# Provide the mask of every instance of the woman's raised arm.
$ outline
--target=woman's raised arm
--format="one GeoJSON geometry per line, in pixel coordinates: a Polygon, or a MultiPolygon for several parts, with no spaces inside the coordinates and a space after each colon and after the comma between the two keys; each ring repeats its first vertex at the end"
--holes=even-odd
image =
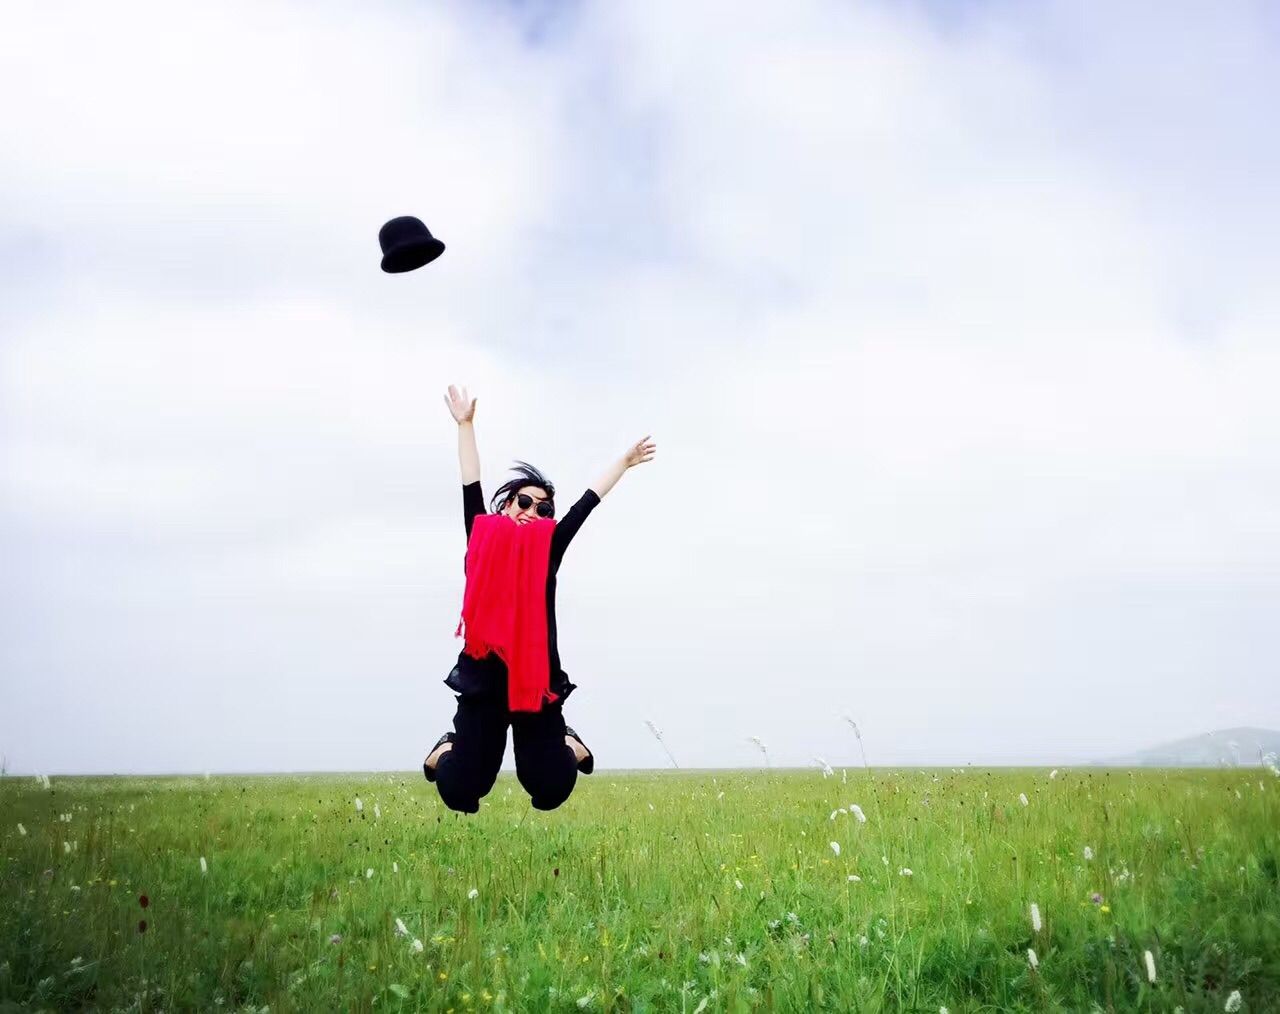
{"type": "Polygon", "coordinates": [[[624,455],[611,465],[609,469],[590,487],[601,499],[608,493],[627,470],[635,465],[652,460],[656,450],[656,445],[648,435],[627,449],[624,455]]]}
{"type": "Polygon", "coordinates": [[[462,485],[466,485],[480,480],[480,466],[473,421],[475,408],[479,398],[471,399],[463,387],[460,393],[454,385],[450,385],[447,393],[444,397],[447,406],[458,425],[458,448],[462,485]]]}

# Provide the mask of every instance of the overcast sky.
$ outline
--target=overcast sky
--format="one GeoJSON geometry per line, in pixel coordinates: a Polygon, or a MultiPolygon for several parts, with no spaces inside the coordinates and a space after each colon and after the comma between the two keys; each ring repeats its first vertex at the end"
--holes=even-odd
{"type": "Polygon", "coordinates": [[[758,735],[777,765],[859,759],[845,713],[859,722],[871,763],[1071,763],[1232,725],[1280,726],[1280,287],[1280,19],[1273,4],[788,3],[7,4],[0,23],[0,469],[0,748],[12,772],[411,769],[450,722],[465,544],[454,424],[440,396],[454,382],[480,397],[476,419],[486,496],[525,458],[550,474],[565,508],[633,441],[652,433],[658,456],[626,474],[577,535],[559,576],[561,662],[578,687],[565,712],[606,768],[666,765],[647,717],[683,766],[756,765],[758,735]],[[379,272],[378,227],[396,214],[417,214],[449,247],[442,259],[411,275],[379,272]]]}

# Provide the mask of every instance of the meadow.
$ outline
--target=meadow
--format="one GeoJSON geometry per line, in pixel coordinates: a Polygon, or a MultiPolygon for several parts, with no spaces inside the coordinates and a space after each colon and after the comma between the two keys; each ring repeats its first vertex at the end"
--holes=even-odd
{"type": "Polygon", "coordinates": [[[596,773],[557,812],[534,811],[513,775],[505,772],[475,817],[449,812],[419,773],[141,778],[0,779],[0,1009],[270,1011],[809,1011],[1280,1011],[1280,780],[1264,768],[1209,771],[852,769],[596,773]]]}

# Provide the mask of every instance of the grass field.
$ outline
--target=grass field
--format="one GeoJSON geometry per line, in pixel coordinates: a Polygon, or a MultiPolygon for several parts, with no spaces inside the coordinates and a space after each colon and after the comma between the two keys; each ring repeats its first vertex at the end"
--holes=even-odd
{"type": "Polygon", "coordinates": [[[1193,771],[1001,770],[848,770],[824,778],[819,771],[595,773],[558,812],[535,812],[514,777],[505,772],[475,817],[448,811],[419,773],[195,778],[54,778],[47,789],[31,777],[1,779],[0,1007],[121,1010],[597,1010],[636,1011],[804,1010],[897,1011],[1280,1010],[1280,781],[1266,770],[1193,771]]]}

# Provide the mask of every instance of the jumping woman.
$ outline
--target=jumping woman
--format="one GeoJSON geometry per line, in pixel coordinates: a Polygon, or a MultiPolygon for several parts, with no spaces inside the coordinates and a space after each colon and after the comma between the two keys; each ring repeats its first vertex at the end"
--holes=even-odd
{"type": "Polygon", "coordinates": [[[579,771],[591,774],[595,757],[563,719],[563,702],[576,687],[560,667],[555,612],[556,575],[567,546],[590,513],[630,467],[652,460],[657,447],[648,436],[635,444],[593,484],[557,523],[555,519],[555,487],[535,467],[517,461],[518,477],[499,487],[486,514],[474,427],[476,400],[451,385],[444,400],[457,424],[465,525],[468,539],[461,620],[455,634],[465,640],[456,664],[444,681],[457,695],[454,730],[441,736],[422,764],[427,781],[435,782],[444,804],[457,811],[473,814],[495,783],[505,751],[508,725],[512,728],[517,776],[536,809],[553,810],[571,795],[579,771]]]}

